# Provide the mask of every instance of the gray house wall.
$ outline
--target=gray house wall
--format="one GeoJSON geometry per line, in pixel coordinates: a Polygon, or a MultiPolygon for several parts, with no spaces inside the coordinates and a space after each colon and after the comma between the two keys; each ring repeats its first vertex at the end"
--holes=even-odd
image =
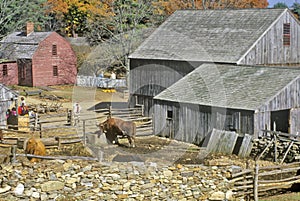
{"type": "Polygon", "coordinates": [[[274,24],[253,46],[246,54],[245,56],[241,58],[238,64],[243,65],[241,64],[248,65],[252,65],[259,64],[257,65],[280,64],[300,64],[300,51],[298,51],[300,47],[300,43],[297,41],[300,41],[300,28],[299,21],[297,21],[291,12],[284,12],[278,20],[274,24]],[[283,45],[283,27],[284,23],[290,23],[290,45],[283,45]]]}

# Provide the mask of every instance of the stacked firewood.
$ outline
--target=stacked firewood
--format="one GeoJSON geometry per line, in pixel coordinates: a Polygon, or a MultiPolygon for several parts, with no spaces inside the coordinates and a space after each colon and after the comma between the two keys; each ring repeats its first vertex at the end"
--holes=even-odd
{"type": "Polygon", "coordinates": [[[286,163],[298,161],[300,156],[300,141],[294,138],[289,138],[285,136],[277,135],[276,137],[274,136],[266,136],[258,138],[253,140],[253,145],[250,156],[257,159],[273,161],[278,162],[286,162],[286,163]]]}

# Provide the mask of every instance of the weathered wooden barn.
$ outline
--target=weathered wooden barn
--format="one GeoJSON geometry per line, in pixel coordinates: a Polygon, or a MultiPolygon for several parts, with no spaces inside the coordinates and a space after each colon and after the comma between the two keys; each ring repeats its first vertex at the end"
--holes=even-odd
{"type": "Polygon", "coordinates": [[[14,85],[35,86],[44,86],[66,84],[73,84],[76,82],[77,70],[77,58],[70,44],[66,39],[55,32],[34,32],[34,26],[32,23],[28,23],[25,32],[15,32],[4,38],[1,42],[1,53],[0,58],[6,63],[1,63],[0,68],[1,71],[0,78],[1,83],[8,85],[16,84],[14,85]],[[16,69],[16,64],[17,66],[17,72],[16,69]]]}
{"type": "Polygon", "coordinates": [[[243,9],[239,10],[191,10],[177,11],[166,20],[134,53],[130,55],[130,84],[131,106],[137,103],[145,105],[145,114],[151,114],[151,109],[153,105],[153,97],[183,77],[204,62],[226,63],[242,65],[275,65],[298,64],[300,61],[300,53],[298,50],[300,47],[300,29],[299,22],[288,9],[243,9]]]}
{"type": "Polygon", "coordinates": [[[4,85],[2,84],[0,84],[0,128],[5,127],[6,127],[7,123],[6,118],[6,113],[7,109],[11,108],[12,105],[17,103],[15,101],[17,100],[19,95],[16,91],[12,90],[4,85]]]}
{"type": "Polygon", "coordinates": [[[213,128],[223,130],[232,130],[242,133],[252,134],[256,136],[263,133],[262,130],[266,129],[273,129],[274,121],[276,124],[276,130],[288,133],[295,133],[300,131],[299,119],[300,95],[300,69],[296,68],[291,69],[287,68],[252,66],[243,66],[220,64],[203,64],[195,70],[155,97],[154,98],[154,125],[155,133],[163,136],[172,137],[184,141],[200,144],[204,138],[213,128]]]}
{"type": "Polygon", "coordinates": [[[130,105],[141,104],[145,105],[145,115],[153,115],[155,135],[159,133],[165,136],[173,135],[177,138],[186,141],[199,143],[207,133],[214,128],[238,130],[240,132],[259,135],[262,129],[272,129],[272,122],[276,121],[278,130],[294,133],[298,131],[298,125],[290,121],[296,121],[299,115],[297,111],[299,97],[297,80],[300,72],[297,68],[300,62],[300,29],[299,22],[288,9],[242,9],[238,10],[191,10],[177,11],[164,22],[130,57],[130,105]],[[205,78],[204,81],[192,83],[186,81],[196,75],[203,79],[208,72],[215,76],[210,79],[205,78]],[[216,78],[220,87],[209,88],[216,78]],[[251,81],[248,91],[244,85],[251,81]],[[254,83],[256,79],[260,80],[260,85],[254,83]],[[213,90],[205,94],[202,90],[213,90]],[[170,98],[168,93],[173,93],[170,98]],[[230,96],[236,93],[236,97],[230,96]],[[175,91],[180,90],[181,94],[175,91]],[[205,102],[200,98],[205,98],[205,102]]]}

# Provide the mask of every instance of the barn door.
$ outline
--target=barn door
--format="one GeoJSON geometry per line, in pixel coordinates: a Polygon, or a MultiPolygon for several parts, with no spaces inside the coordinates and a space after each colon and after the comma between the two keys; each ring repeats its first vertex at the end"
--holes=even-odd
{"type": "Polygon", "coordinates": [[[292,108],[290,111],[290,133],[293,134],[297,134],[297,131],[300,135],[300,108],[292,108]]]}
{"type": "Polygon", "coordinates": [[[290,117],[290,110],[281,110],[277,111],[272,111],[271,114],[271,129],[273,130],[280,131],[285,133],[289,133],[290,127],[289,121],[290,117]],[[276,129],[275,127],[276,124],[276,129]]]}

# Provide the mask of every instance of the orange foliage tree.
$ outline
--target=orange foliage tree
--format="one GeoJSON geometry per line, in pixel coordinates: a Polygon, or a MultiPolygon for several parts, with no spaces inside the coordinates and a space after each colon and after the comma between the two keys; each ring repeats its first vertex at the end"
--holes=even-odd
{"type": "Polygon", "coordinates": [[[104,18],[114,15],[109,6],[113,0],[106,0],[102,1],[96,0],[91,0],[87,1],[83,0],[48,0],[47,3],[49,7],[48,13],[52,13],[58,21],[61,21],[64,27],[66,34],[74,36],[76,32],[83,32],[86,23],[89,21],[99,20],[99,17],[104,18]]]}
{"type": "Polygon", "coordinates": [[[169,15],[179,9],[227,9],[232,8],[230,9],[237,8],[265,8],[269,5],[267,0],[156,0],[158,1],[153,1],[153,4],[158,15],[169,15]]]}

